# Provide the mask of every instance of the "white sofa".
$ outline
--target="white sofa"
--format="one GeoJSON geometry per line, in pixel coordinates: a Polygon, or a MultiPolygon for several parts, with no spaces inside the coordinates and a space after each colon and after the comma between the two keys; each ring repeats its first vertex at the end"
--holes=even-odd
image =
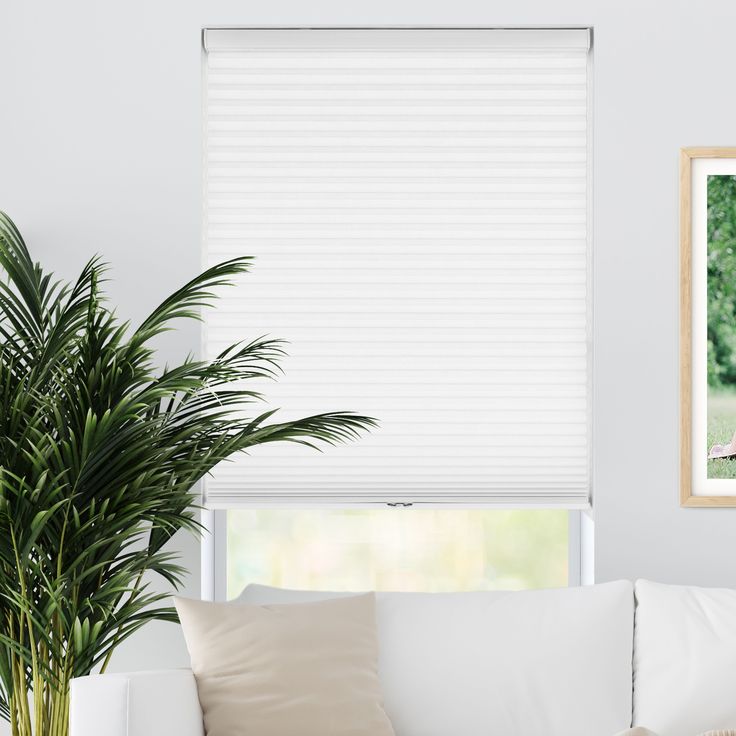
{"type": "MultiPolygon", "coordinates": [[[[700,589],[640,582],[619,581],[595,586],[543,591],[457,593],[447,594],[377,593],[377,621],[380,650],[380,672],[386,708],[398,736],[612,736],[633,724],[648,727],[661,736],[691,736],[710,729],[736,727],[736,591],[700,589]]],[[[72,685],[71,736],[204,736],[195,680],[189,670],[96,675],[75,680],[72,685]]],[[[268,604],[315,600],[342,594],[290,591],[250,585],[235,603],[268,604]]]]}

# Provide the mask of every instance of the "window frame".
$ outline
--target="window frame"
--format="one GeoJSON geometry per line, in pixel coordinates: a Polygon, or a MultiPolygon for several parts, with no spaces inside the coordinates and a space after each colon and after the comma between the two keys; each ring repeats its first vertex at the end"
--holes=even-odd
{"type": "MultiPolygon", "coordinates": [[[[203,600],[222,602],[227,600],[227,509],[212,509],[202,508],[201,521],[204,530],[201,545],[201,592],[203,600]]],[[[571,508],[568,512],[568,587],[575,587],[592,583],[592,521],[586,512],[571,508]]],[[[313,503],[308,509],[383,508],[385,504],[325,505],[315,506],[313,503]]],[[[432,504],[446,509],[457,508],[468,509],[467,505],[432,504]]],[[[497,506],[478,506],[478,510],[502,510],[497,506]]],[[[416,504],[425,508],[429,504],[416,504]]],[[[249,508],[246,504],[237,508],[249,508]]],[[[406,509],[406,513],[411,513],[412,509],[406,509]]]]}

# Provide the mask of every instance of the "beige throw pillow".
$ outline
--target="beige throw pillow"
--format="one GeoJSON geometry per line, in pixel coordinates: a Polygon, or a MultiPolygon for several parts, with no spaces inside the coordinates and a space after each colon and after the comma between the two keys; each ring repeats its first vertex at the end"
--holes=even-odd
{"type": "Polygon", "coordinates": [[[375,624],[375,601],[373,593],[313,603],[263,606],[203,602],[179,598],[175,601],[190,654],[208,736],[393,736],[393,729],[383,707],[377,668],[378,648],[375,624]]]}

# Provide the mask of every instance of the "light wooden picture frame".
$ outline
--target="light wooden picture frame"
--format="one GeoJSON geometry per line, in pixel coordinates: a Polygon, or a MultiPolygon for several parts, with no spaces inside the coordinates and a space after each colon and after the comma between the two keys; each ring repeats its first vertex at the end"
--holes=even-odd
{"type": "Polygon", "coordinates": [[[680,159],[680,353],[681,415],[680,502],[683,507],[736,507],[736,148],[695,147],[682,149],[680,159]]]}

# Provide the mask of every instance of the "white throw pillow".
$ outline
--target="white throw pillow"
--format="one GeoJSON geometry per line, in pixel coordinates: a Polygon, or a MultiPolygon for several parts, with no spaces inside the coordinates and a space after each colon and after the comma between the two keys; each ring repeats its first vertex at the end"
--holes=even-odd
{"type": "MultiPolygon", "coordinates": [[[[638,726],[616,734],[616,736],[660,736],[649,729],[638,726]]],[[[736,730],[727,730],[709,731],[698,736],[736,736],[736,730]]]]}
{"type": "MultiPolygon", "coordinates": [[[[379,643],[379,670],[386,709],[398,736],[612,736],[631,725],[633,606],[633,586],[628,580],[599,585],[551,590],[444,593],[376,593],[376,615],[379,643]]],[[[301,603],[336,596],[328,593],[283,590],[256,585],[247,587],[238,600],[243,603],[301,603]]]]}
{"type": "Polygon", "coordinates": [[[664,585],[641,580],[635,585],[636,605],[634,648],[634,724],[644,725],[662,736],[691,736],[713,729],[736,729],[736,590],[664,585]]]}

